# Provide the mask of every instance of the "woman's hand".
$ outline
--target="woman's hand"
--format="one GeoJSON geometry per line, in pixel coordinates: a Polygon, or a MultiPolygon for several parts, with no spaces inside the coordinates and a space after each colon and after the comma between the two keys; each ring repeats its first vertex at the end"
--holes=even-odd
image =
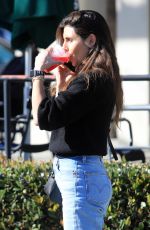
{"type": "Polygon", "coordinates": [[[69,82],[72,77],[75,76],[75,73],[70,70],[70,69],[63,65],[59,65],[54,71],[53,69],[53,72],[56,78],[56,93],[57,91],[56,95],[59,91],[62,91],[69,82]]]}
{"type": "Polygon", "coordinates": [[[36,56],[35,60],[35,64],[34,69],[37,70],[43,70],[41,71],[45,70],[47,72],[51,71],[51,68],[52,70],[54,65],[55,67],[61,64],[61,62],[57,61],[52,58],[52,54],[53,50],[56,45],[56,41],[54,41],[54,42],[50,44],[47,48],[43,50],[36,56]]]}

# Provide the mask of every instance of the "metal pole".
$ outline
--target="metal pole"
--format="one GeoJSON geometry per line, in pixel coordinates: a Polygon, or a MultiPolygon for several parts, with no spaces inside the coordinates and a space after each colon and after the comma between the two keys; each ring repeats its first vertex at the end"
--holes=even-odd
{"type": "MultiPolygon", "coordinates": [[[[32,67],[32,45],[28,45],[25,50],[25,75],[28,76],[30,75],[30,71],[32,67]]],[[[28,99],[31,87],[31,83],[29,82],[25,82],[24,91],[23,109],[23,111],[26,116],[28,112],[27,105],[27,99],[28,99]]],[[[30,126],[27,133],[27,137],[25,141],[26,143],[30,143],[30,126]]],[[[29,160],[31,158],[30,153],[25,152],[24,155],[24,160],[29,160]]]]}
{"type": "MultiPolygon", "coordinates": [[[[29,44],[25,50],[25,75],[28,76],[30,75],[30,71],[32,67],[32,46],[30,45],[29,44]]],[[[23,110],[25,115],[27,112],[27,101],[29,94],[30,89],[31,87],[31,83],[29,82],[25,82],[24,91],[24,99],[23,110]]]]}
{"type": "Polygon", "coordinates": [[[11,159],[11,135],[10,122],[11,116],[10,99],[10,84],[8,79],[5,79],[3,82],[3,94],[4,100],[3,98],[4,102],[4,123],[5,139],[5,152],[6,154],[8,159],[11,159]]]}

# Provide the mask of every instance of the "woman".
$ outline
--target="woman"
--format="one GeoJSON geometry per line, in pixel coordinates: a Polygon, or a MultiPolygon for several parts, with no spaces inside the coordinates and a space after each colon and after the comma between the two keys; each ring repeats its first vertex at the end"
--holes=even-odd
{"type": "Polygon", "coordinates": [[[110,180],[103,164],[102,157],[107,154],[107,139],[109,132],[112,115],[115,107],[115,112],[114,119],[117,124],[122,106],[122,92],[121,81],[114,47],[108,26],[103,18],[99,13],[89,10],[73,11],[62,20],[57,29],[56,34],[56,39],[62,45],[64,49],[69,55],[70,62],[75,69],[75,73],[71,71],[64,65],[57,66],[55,95],[50,98],[46,97],[43,85],[44,72],[40,71],[47,67],[51,67],[53,61],[49,56],[49,48],[37,56],[35,63],[33,82],[32,100],[33,116],[34,119],[41,129],[52,131],[49,149],[53,152],[54,156],[53,167],[56,181],[61,193],[63,201],[63,212],[64,230],[99,230],[103,228],[105,214],[112,195],[112,189],[110,180]]]}

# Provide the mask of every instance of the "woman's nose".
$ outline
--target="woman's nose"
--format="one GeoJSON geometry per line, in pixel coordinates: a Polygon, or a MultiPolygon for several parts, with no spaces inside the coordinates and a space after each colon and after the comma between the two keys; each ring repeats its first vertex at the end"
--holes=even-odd
{"type": "Polygon", "coordinates": [[[67,53],[69,50],[67,44],[64,42],[63,44],[63,48],[67,53]]]}

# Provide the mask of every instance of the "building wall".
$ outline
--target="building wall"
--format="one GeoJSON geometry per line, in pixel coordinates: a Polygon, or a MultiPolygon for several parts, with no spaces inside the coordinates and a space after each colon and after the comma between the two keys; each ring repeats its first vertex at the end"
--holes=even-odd
{"type": "MultiPolygon", "coordinates": [[[[116,0],[117,20],[117,35],[116,48],[120,71],[122,75],[130,75],[134,74],[137,75],[143,75],[149,73],[149,0],[136,0],[132,1],[128,0],[116,0]]],[[[133,128],[134,144],[139,145],[149,145],[149,112],[129,112],[124,112],[123,115],[131,121],[133,128]]],[[[137,82],[133,82],[123,83],[124,89],[124,103],[130,105],[146,104],[149,103],[149,82],[137,82]]],[[[122,139],[127,141],[128,133],[126,131],[122,139]]]]}
{"type": "Polygon", "coordinates": [[[94,10],[99,12],[105,17],[106,17],[107,3],[106,5],[107,1],[105,0],[79,0],[79,6],[80,10],[88,9],[90,10],[94,10]]]}

